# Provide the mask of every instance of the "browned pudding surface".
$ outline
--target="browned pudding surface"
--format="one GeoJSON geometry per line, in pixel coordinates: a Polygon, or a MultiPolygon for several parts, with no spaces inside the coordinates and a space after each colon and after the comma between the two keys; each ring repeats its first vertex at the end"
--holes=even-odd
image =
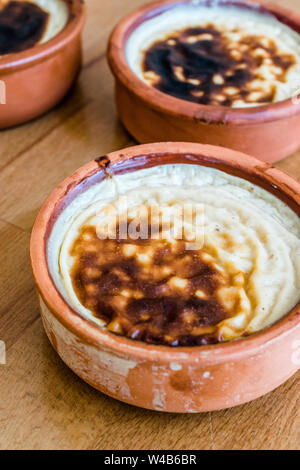
{"type": "MultiPolygon", "coordinates": [[[[154,43],[145,54],[143,65],[144,77],[148,83],[163,92],[181,99],[207,105],[213,105],[232,106],[236,102],[241,100],[246,103],[270,103],[275,100],[276,86],[269,83],[267,87],[262,86],[265,79],[261,74],[261,65],[274,68],[276,80],[284,82],[291,66],[295,64],[295,59],[293,55],[280,53],[274,41],[266,37],[254,36],[242,36],[234,41],[210,24],[205,27],[189,28],[169,35],[165,40],[154,43]],[[257,83],[257,79],[263,82],[257,83]]],[[[239,33],[238,29],[231,32],[239,33]]]]}
{"type": "Polygon", "coordinates": [[[46,28],[49,15],[38,6],[30,2],[9,1],[0,12],[0,55],[23,51],[36,45],[42,38],[46,28]]]}
{"type": "Polygon", "coordinates": [[[147,240],[115,239],[99,239],[94,226],[83,227],[70,252],[75,261],[71,275],[74,290],[82,305],[92,311],[94,315],[104,321],[107,329],[112,332],[136,340],[140,340],[148,343],[175,346],[189,346],[216,343],[220,340],[217,325],[230,314],[218,298],[217,292],[219,288],[230,282],[208,258],[204,252],[187,250],[184,241],[147,240]]]}

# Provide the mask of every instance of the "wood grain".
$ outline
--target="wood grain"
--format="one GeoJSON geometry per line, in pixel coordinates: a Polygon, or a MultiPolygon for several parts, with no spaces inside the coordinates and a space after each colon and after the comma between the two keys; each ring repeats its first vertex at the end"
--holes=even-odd
{"type": "MultiPolygon", "coordinates": [[[[1,256],[0,281],[0,339],[7,343],[7,364],[0,367],[0,449],[242,449],[300,449],[300,398],[299,393],[300,373],[272,393],[249,404],[229,410],[190,416],[150,412],[120,403],[94,390],[79,379],[65,366],[52,349],[44,333],[38,311],[28,257],[28,245],[31,227],[40,205],[52,189],[71,172],[94,157],[125,146],[132,145],[133,141],[118,121],[114,105],[113,81],[105,60],[106,44],[110,31],[119,18],[137,6],[147,2],[142,0],[87,0],[88,20],[84,35],[84,65],[78,84],[57,108],[39,119],[17,128],[1,132],[0,143],[0,234],[1,256]]],[[[278,164],[281,169],[300,180],[300,151],[278,164]]],[[[280,4],[293,8],[300,12],[299,0],[275,1],[280,4]]]]}

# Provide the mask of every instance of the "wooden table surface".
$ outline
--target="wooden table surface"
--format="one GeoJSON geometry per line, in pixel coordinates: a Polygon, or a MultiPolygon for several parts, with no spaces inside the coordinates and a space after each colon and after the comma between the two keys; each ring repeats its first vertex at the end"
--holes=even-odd
{"type": "MultiPolygon", "coordinates": [[[[45,335],[39,315],[34,285],[29,265],[28,248],[31,228],[40,206],[46,197],[59,182],[78,167],[97,156],[135,143],[118,121],[113,99],[113,80],[106,63],[105,54],[106,44],[111,28],[125,13],[146,2],[142,0],[87,0],[88,18],[84,34],[84,65],[78,84],[64,101],[53,111],[34,122],[0,133],[0,242],[1,250],[0,273],[0,340],[5,341],[7,352],[7,365],[0,365],[0,449],[169,449],[300,449],[300,372],[275,391],[256,401],[230,410],[194,415],[178,415],[147,411],[118,402],[92,389],[69,370],[52,349],[45,335]]],[[[277,165],[300,180],[300,151],[277,165]]],[[[277,2],[300,11],[300,0],[277,0],[277,2]]]]}

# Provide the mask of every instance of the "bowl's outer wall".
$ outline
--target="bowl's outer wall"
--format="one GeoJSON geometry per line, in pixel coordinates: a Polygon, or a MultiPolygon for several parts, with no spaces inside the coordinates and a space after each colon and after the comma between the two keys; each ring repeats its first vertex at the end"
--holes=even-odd
{"type": "Polygon", "coordinates": [[[130,134],[140,143],[176,141],[184,141],[222,146],[253,155],[263,161],[273,163],[282,159],[296,151],[300,146],[300,113],[289,117],[264,123],[256,123],[254,119],[249,125],[232,123],[211,123],[195,116],[193,119],[189,117],[183,118],[175,114],[171,115],[168,111],[158,111],[145,100],[141,100],[138,95],[133,93],[116,78],[116,84],[115,88],[117,109],[120,119],[130,134]]]}
{"type": "Polygon", "coordinates": [[[48,111],[61,101],[69,90],[77,76],[81,65],[81,41],[79,35],[67,45],[56,53],[32,66],[30,66],[4,74],[0,74],[0,79],[4,81],[6,88],[6,104],[0,105],[0,128],[3,129],[26,122],[48,111]]]}
{"type": "MultiPolygon", "coordinates": [[[[166,363],[162,354],[161,361],[153,361],[150,353],[148,361],[138,359],[133,355],[120,354],[100,344],[96,347],[76,335],[59,322],[39,295],[40,310],[45,330],[52,345],[66,365],[85,381],[98,390],[114,398],[133,405],[158,411],[188,413],[210,411],[236,406],[255,399],[273,390],[296,372],[299,366],[293,359],[294,351],[293,347],[300,335],[300,324],[295,329],[258,349],[255,354],[245,353],[229,362],[211,364],[202,359],[190,366],[186,360],[166,363]]],[[[182,353],[182,358],[186,359],[186,353],[182,353]]]]}
{"type": "MultiPolygon", "coordinates": [[[[71,24],[64,29],[48,43],[42,45],[43,50],[38,58],[33,58],[37,48],[30,49],[17,54],[13,54],[14,59],[9,56],[5,56],[4,63],[8,61],[8,66],[4,67],[0,62],[0,79],[4,84],[5,103],[0,102],[0,129],[8,128],[31,120],[47,112],[60,102],[72,86],[81,68],[82,57],[81,34],[85,19],[85,6],[78,0],[71,0],[70,5],[70,12],[71,24]]],[[[0,97],[3,101],[3,89],[0,97]]]]}

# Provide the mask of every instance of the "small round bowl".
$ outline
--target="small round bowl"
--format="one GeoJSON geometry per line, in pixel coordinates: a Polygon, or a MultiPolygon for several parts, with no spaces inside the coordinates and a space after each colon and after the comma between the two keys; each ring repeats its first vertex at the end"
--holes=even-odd
{"type": "Polygon", "coordinates": [[[67,3],[70,14],[68,22],[62,31],[47,42],[21,52],[8,54],[0,58],[0,129],[6,128],[26,122],[48,111],[61,101],[69,90],[77,76],[81,65],[81,32],[83,28],[85,19],[85,7],[82,0],[63,0],[67,3]]]}
{"type": "MultiPolygon", "coordinates": [[[[144,22],[180,4],[189,3],[189,0],[161,0],[139,8],[120,21],[114,30],[109,41],[107,56],[109,64],[116,80],[116,101],[120,119],[131,135],[140,143],[160,141],[189,141],[223,146],[251,154],[264,161],[275,162],[296,151],[300,146],[300,100],[296,97],[272,104],[247,108],[235,108],[198,104],[179,99],[159,91],[140,80],[128,65],[125,54],[125,47],[128,39],[134,30],[144,22]]],[[[273,14],[278,20],[300,33],[300,15],[274,4],[260,0],[239,0],[225,1],[206,0],[205,4],[220,4],[224,7],[233,5],[244,8],[253,9],[273,14]]]]}
{"type": "MultiPolygon", "coordinates": [[[[105,179],[105,170],[98,159],[85,165],[64,181],[55,189],[43,205],[35,222],[31,239],[31,262],[38,294],[41,314],[46,332],[53,346],[65,363],[84,380],[100,391],[122,401],[149,409],[173,412],[199,412],[227,408],[252,400],[274,389],[296,372],[300,365],[297,359],[300,335],[300,303],[282,319],[271,327],[243,339],[209,346],[181,347],[156,346],[118,336],[92,324],[76,313],[64,299],[56,287],[49,273],[46,251],[49,237],[56,219],[74,198],[94,184],[105,179]]],[[[246,179],[268,190],[286,203],[300,216],[300,185],[281,171],[246,155],[223,148],[190,143],[161,143],[137,146],[106,155],[110,161],[110,171],[117,174],[162,164],[173,163],[195,164],[212,167],[246,179]]]]}

